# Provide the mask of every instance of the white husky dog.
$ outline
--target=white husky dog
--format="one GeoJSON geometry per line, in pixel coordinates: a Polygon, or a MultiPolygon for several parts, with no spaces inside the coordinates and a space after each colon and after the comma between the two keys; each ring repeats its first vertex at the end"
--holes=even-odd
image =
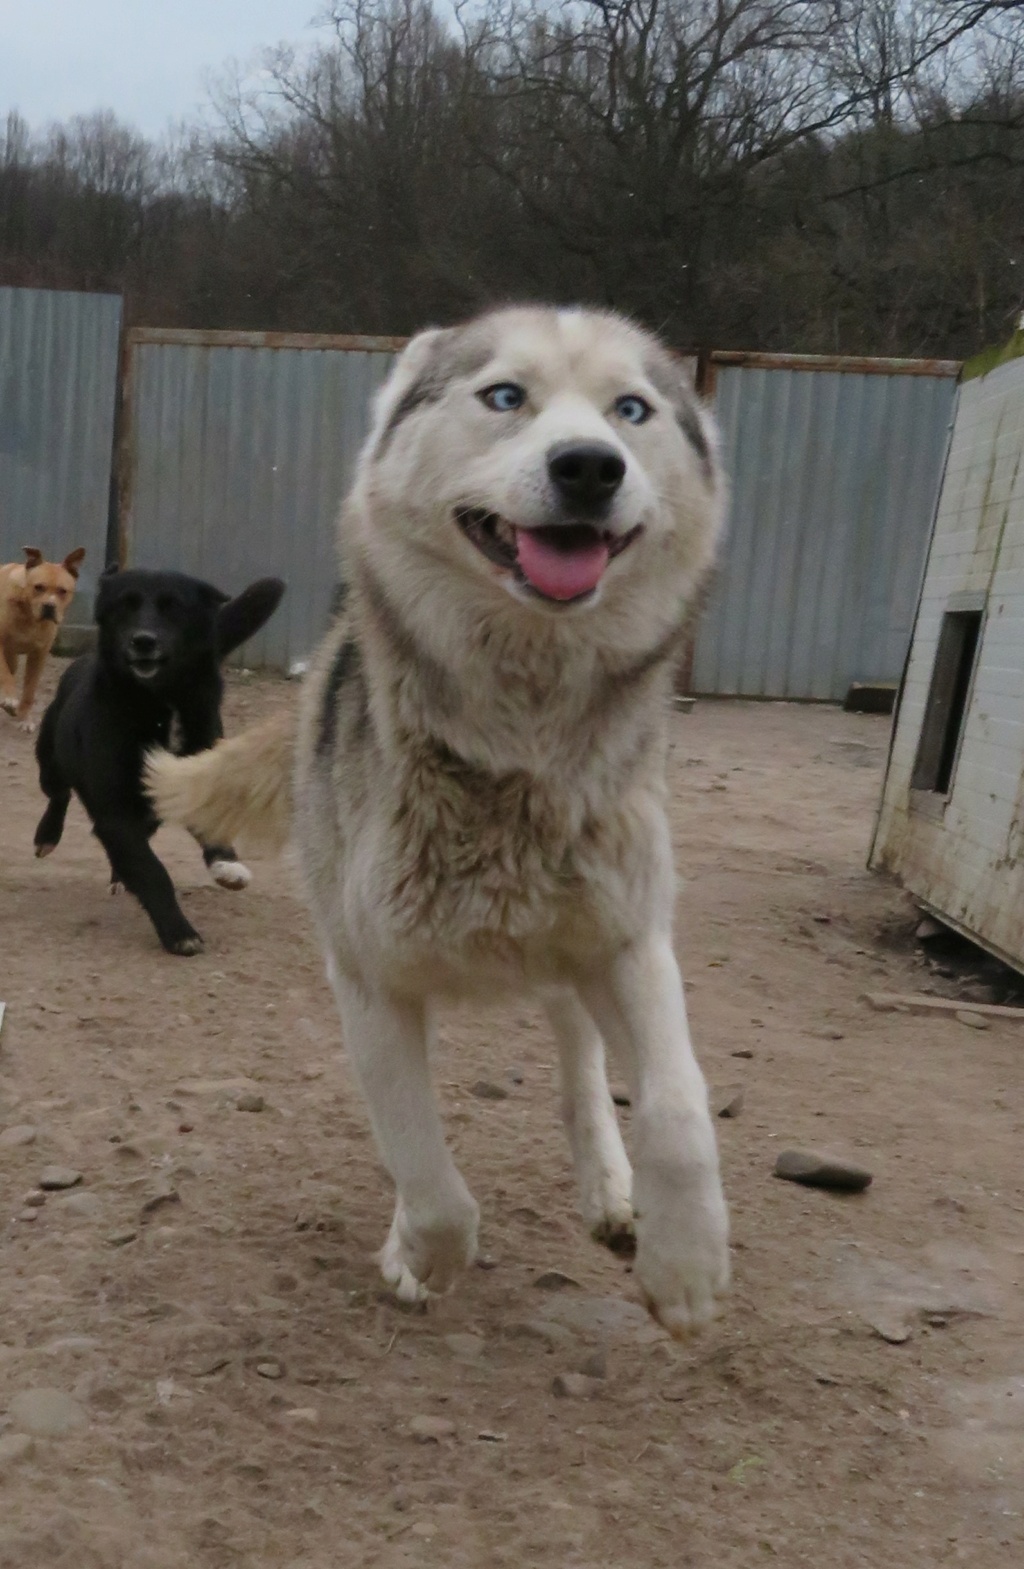
{"type": "Polygon", "coordinates": [[[612,313],[515,307],[412,339],[383,388],[339,529],[346,598],[303,683],[297,739],[286,722],[262,726],[188,760],[154,756],[149,781],[160,815],[220,840],[253,831],[294,842],[343,1026],[383,1157],[398,1189],[393,1224],[380,1256],[384,1276],[404,1300],[446,1291],[475,1254],[479,1210],[447,1148],[428,1072],[437,1001],[525,987],[543,998],[560,1051],[564,1117],[576,1166],[583,1217],[595,1237],[621,1251],[636,1248],[636,1277],[652,1313],[675,1336],[706,1322],[728,1280],[727,1217],[705,1084],[693,1053],[672,936],[674,877],[664,802],[663,754],[672,678],[690,603],[712,557],[725,503],[714,428],[677,362],[656,340],[612,313]],[[634,1106],[631,1172],[606,1082],[605,1041],[626,1075],[634,1106]]]}

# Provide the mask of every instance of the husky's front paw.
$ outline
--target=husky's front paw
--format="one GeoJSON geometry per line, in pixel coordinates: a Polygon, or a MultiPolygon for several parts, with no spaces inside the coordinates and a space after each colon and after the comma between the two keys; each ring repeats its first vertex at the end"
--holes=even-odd
{"type": "Polygon", "coordinates": [[[728,1215],[716,1168],[698,1168],[660,1174],[657,1182],[642,1186],[636,1197],[638,1238],[636,1277],[650,1314],[676,1339],[683,1339],[708,1323],[716,1312],[718,1299],[727,1291],[729,1283],[728,1215]]]}
{"type": "Polygon", "coordinates": [[[384,1279],[401,1301],[411,1303],[425,1301],[429,1295],[442,1295],[450,1289],[457,1275],[474,1261],[477,1251],[478,1207],[468,1192],[462,1201],[448,1210],[412,1221],[400,1200],[397,1204],[389,1235],[378,1257],[384,1279]]]}

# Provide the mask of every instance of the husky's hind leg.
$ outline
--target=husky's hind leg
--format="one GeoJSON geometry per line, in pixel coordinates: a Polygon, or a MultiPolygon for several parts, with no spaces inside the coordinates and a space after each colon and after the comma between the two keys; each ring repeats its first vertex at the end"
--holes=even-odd
{"type": "Polygon", "coordinates": [[[366,1098],[378,1147],[397,1188],[396,1208],[388,1238],[379,1256],[383,1275],[402,1300],[413,1301],[447,1291],[460,1271],[471,1264],[476,1255],[478,1208],[448,1151],[430,1079],[428,1053],[430,1022],[427,1004],[371,994],[355,982],[338,974],[331,962],[327,969],[340,1013],[345,1043],[366,1098]]]}
{"type": "Polygon", "coordinates": [[[607,1082],[603,1039],[574,991],[567,988],[545,993],[543,1001],[554,1031],[560,1055],[562,1114],[577,1173],[581,1214],[593,1237],[615,1252],[628,1255],[635,1251],[635,1233],[631,1197],[632,1175],[607,1082]]]}

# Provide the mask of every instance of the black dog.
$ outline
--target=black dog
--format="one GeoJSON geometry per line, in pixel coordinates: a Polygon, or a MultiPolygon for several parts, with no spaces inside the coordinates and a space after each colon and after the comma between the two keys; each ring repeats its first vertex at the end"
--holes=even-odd
{"type": "MultiPolygon", "coordinates": [[[[144,906],[166,951],[186,956],[202,951],[202,941],[179,907],[170,876],[148,843],[159,824],[141,783],[144,758],[151,746],[169,746],[176,726],[176,751],[188,755],[210,747],[222,736],[220,709],[223,687],[219,662],[267,622],[283,596],[284,584],[277,579],[260,579],[233,600],[210,584],[175,572],[119,571],[115,566],[101,576],[95,612],[99,630],[97,651],[76,659],[64,673],[42,721],[36,746],[41,788],[50,801],[35,832],[35,855],[46,856],[59,844],[72,790],[78,795],[107,854],[114,884],[123,884],[144,906]]],[[[202,844],[204,861],[223,886],[244,886],[249,875],[229,846],[202,844]]]]}

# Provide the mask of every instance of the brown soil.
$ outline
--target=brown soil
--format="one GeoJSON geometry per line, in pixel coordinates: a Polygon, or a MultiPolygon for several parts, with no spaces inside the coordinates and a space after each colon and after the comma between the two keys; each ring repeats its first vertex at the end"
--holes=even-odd
{"type": "MultiPolygon", "coordinates": [[[[820,708],[702,704],[673,720],[672,790],[681,891],[680,940],[699,1052],[712,1085],[746,1090],[741,1115],[718,1124],[734,1230],[735,1289],[718,1324],[687,1348],[668,1342],[634,1306],[628,1265],[593,1246],[577,1224],[548,1036],[529,1006],[452,1020],[438,1069],[453,1145],[482,1208],[485,1263],[425,1314],[400,1311],[381,1288],[372,1257],[387,1228],[392,1201],[343,1058],[320,960],[285,869],[256,860],[253,888],[238,896],[210,887],[188,836],[167,831],[157,840],[208,950],[192,961],[165,957],[135,903],[106,895],[105,862],[76,807],[59,853],[37,864],[30,843],[40,806],[29,739],[0,723],[0,996],[8,1005],[0,1043],[0,1128],[33,1125],[35,1142],[0,1148],[0,1569],[146,1569],[556,1566],[742,1569],[777,1560],[839,1569],[1024,1563],[1024,1351],[1021,1334],[1023,1029],[870,1012],[862,992],[938,984],[911,942],[913,910],[863,867],[887,738],[887,721],[820,708]],[[821,1148],[869,1166],[876,1180],[862,1197],[841,1197],[772,1180],[775,1155],[787,1146],[821,1148]],[[19,1446],[10,1401],[40,1386],[73,1394],[88,1415],[85,1429],[19,1446]],[[77,1168],[83,1183],[17,1219],[43,1166],[77,1168]],[[582,1395],[556,1396],[557,1375],[601,1371],[582,1395]],[[436,1441],[413,1436],[417,1416],[450,1422],[436,1441]],[[556,1291],[536,1284],[551,1269],[575,1280],[556,1291]],[[504,1100],[473,1095],[480,1079],[508,1090],[504,1100]],[[244,1092],[263,1098],[261,1112],[236,1108],[244,1092]]],[[[285,683],[232,679],[230,729],[295,696],[285,683]]]]}

